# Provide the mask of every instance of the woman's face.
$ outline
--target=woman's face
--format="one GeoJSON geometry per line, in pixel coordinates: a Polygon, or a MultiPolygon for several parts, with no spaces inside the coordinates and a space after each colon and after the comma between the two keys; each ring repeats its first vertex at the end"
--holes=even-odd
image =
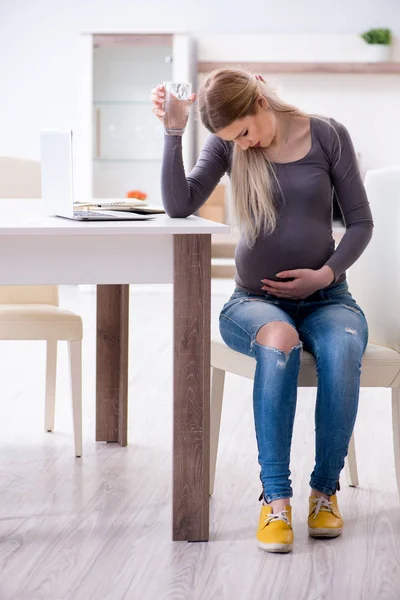
{"type": "Polygon", "coordinates": [[[227,127],[215,133],[217,136],[226,141],[234,141],[243,150],[254,147],[269,147],[276,134],[276,119],[272,110],[269,109],[267,102],[264,97],[260,97],[257,106],[257,110],[256,114],[248,116],[242,119],[237,120],[227,127]]]}

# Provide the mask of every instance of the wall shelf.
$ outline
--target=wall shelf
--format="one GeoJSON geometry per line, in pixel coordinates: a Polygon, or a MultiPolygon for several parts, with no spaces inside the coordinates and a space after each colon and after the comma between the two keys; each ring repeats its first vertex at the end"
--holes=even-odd
{"type": "Polygon", "coordinates": [[[349,62],[254,62],[200,61],[198,64],[198,73],[208,73],[215,69],[224,68],[240,68],[257,73],[280,74],[378,74],[400,74],[400,62],[375,62],[377,63],[349,62]]]}
{"type": "Polygon", "coordinates": [[[131,163],[144,162],[153,163],[155,162],[160,163],[162,162],[162,158],[109,158],[104,158],[94,157],[93,160],[95,162],[102,162],[125,163],[131,163]]]}
{"type": "Polygon", "coordinates": [[[96,107],[103,106],[117,106],[124,105],[122,106],[129,105],[127,106],[134,105],[141,105],[150,106],[152,105],[151,101],[147,100],[104,100],[100,101],[94,100],[92,104],[96,107]]]}

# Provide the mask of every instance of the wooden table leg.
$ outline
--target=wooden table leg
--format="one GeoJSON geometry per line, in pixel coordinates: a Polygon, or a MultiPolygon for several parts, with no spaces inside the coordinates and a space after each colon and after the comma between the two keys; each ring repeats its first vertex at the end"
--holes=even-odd
{"type": "Polygon", "coordinates": [[[209,537],[209,463],[210,441],[210,341],[211,265],[211,235],[190,235],[174,235],[174,365],[173,472],[173,540],[207,541],[209,537]]]}
{"type": "Polygon", "coordinates": [[[128,385],[129,297],[129,285],[97,285],[97,322],[96,377],[96,441],[118,442],[122,446],[127,446],[127,407],[128,385]]]}

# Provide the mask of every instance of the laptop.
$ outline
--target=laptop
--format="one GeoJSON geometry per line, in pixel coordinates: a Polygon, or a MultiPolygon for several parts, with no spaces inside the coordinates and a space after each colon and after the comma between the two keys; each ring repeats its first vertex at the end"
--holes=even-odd
{"type": "MultiPolygon", "coordinates": [[[[75,210],[74,205],[73,160],[73,145],[72,140],[73,134],[71,130],[65,131],[43,131],[40,136],[41,148],[41,171],[42,197],[47,214],[80,221],[137,221],[154,219],[156,215],[109,211],[75,210]]],[[[99,204],[101,200],[90,200],[90,204],[99,204]]]]}

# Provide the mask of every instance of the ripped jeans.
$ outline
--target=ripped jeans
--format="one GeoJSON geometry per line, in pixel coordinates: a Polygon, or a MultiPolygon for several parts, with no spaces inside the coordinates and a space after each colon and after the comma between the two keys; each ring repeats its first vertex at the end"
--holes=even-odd
{"type": "Polygon", "coordinates": [[[253,391],[253,404],[259,463],[261,468],[260,476],[266,501],[292,497],[289,463],[293,427],[297,397],[297,384],[302,348],[314,355],[316,361],[318,384],[315,414],[315,465],[310,480],[310,487],[329,495],[336,493],[339,476],[344,463],[357,414],[362,357],[368,342],[368,328],[365,315],[348,290],[347,281],[334,283],[302,300],[295,300],[278,298],[268,293],[259,296],[236,289],[228,302],[224,305],[220,315],[220,333],[225,343],[231,348],[256,359],[256,368],[253,391]],[[257,333],[264,324],[278,321],[293,325],[299,335],[300,343],[291,349],[289,353],[259,344],[256,340],[257,333]]]}

